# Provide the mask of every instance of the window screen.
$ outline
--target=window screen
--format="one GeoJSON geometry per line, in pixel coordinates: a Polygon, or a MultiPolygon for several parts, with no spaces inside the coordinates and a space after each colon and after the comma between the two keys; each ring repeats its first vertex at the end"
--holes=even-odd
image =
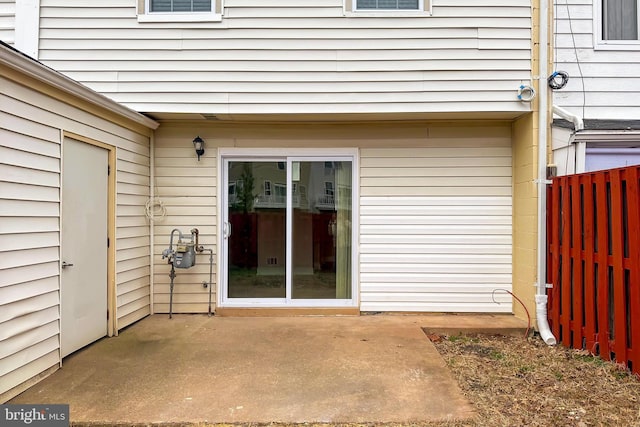
{"type": "Polygon", "coordinates": [[[150,6],[151,12],[211,12],[211,0],[150,0],[150,6]]]}
{"type": "Polygon", "coordinates": [[[638,40],[638,9],[637,0],[603,0],[602,20],[603,40],[638,40]]]}
{"type": "Polygon", "coordinates": [[[356,0],[356,9],[392,10],[419,10],[419,0],[356,0]]]}

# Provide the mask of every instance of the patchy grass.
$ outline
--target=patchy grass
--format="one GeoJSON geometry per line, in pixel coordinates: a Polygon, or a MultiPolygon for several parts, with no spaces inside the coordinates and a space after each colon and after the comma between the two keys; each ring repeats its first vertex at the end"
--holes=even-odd
{"type": "Polygon", "coordinates": [[[607,362],[584,351],[567,349],[561,346],[549,347],[538,338],[527,339],[501,336],[447,336],[429,335],[465,394],[477,412],[476,418],[469,422],[429,424],[435,426],[617,426],[640,427],[640,379],[615,363],[607,362]]]}

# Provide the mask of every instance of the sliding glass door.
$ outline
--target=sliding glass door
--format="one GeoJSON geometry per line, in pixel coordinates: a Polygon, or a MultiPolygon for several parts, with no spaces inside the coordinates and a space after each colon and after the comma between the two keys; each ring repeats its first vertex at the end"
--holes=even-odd
{"type": "Polygon", "coordinates": [[[353,168],[352,158],[310,157],[289,157],[275,158],[224,158],[223,165],[225,182],[223,236],[224,279],[221,288],[223,304],[245,306],[292,306],[349,305],[353,300],[353,168]]]}

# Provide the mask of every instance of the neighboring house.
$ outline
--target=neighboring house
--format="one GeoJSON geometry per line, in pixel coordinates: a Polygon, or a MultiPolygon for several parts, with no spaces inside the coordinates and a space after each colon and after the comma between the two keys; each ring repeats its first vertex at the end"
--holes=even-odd
{"type": "Polygon", "coordinates": [[[570,2],[557,1],[555,5],[555,68],[569,73],[568,84],[564,88],[554,91],[553,103],[575,117],[555,115],[552,130],[554,160],[560,175],[640,164],[640,10],[637,0],[583,0],[570,2]],[[583,123],[583,129],[577,129],[574,122],[583,123]]]}
{"type": "MultiPolygon", "coordinates": [[[[257,309],[289,310],[293,313],[424,312],[526,313],[506,291],[515,293],[533,312],[535,283],[544,267],[540,267],[539,208],[540,177],[538,123],[538,97],[529,102],[527,92],[538,70],[537,27],[538,1],[428,0],[379,1],[365,0],[258,1],[108,0],[2,3],[7,14],[15,12],[15,46],[52,68],[123,105],[154,119],[130,118],[117,124],[138,120],[129,133],[115,126],[87,138],[108,144],[116,156],[117,196],[112,202],[115,245],[106,267],[112,300],[100,303],[115,314],[108,321],[113,333],[146,314],[169,312],[170,268],[161,256],[173,230],[198,228],[200,243],[215,253],[214,301],[217,314],[235,314],[257,309]],[[196,155],[192,140],[204,140],[204,153],[196,155]]],[[[199,255],[196,267],[176,270],[173,312],[206,313],[208,308],[208,257],[199,255]]],[[[46,253],[53,285],[75,269],[65,267],[65,238],[59,245],[55,229],[47,230],[62,253],[46,253]]],[[[10,264],[3,267],[28,287],[32,279],[10,264]]],[[[36,205],[7,214],[12,222],[20,215],[35,215],[36,205]]],[[[24,158],[23,167],[31,164],[22,152],[12,151],[0,163],[24,158]]],[[[54,150],[49,168],[57,175],[61,154],[54,150]]],[[[89,121],[104,120],[93,112],[82,117],[89,121]]],[[[25,302],[23,310],[37,312],[40,308],[25,302]]],[[[16,101],[30,98],[27,93],[15,95],[16,101]]],[[[63,183],[62,223],[66,214],[63,183]]],[[[40,245],[37,235],[26,247],[40,245]]],[[[11,28],[2,30],[11,43],[11,28]]],[[[57,219],[54,199],[50,214],[57,219]]],[[[7,367],[22,366],[14,359],[7,367]]]]}

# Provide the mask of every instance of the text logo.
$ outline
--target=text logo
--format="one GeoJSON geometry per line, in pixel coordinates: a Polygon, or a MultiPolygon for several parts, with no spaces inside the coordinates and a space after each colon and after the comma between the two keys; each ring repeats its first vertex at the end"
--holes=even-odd
{"type": "Polygon", "coordinates": [[[26,426],[59,427],[69,427],[69,405],[64,404],[46,405],[11,404],[0,405],[0,426],[26,426]]]}

